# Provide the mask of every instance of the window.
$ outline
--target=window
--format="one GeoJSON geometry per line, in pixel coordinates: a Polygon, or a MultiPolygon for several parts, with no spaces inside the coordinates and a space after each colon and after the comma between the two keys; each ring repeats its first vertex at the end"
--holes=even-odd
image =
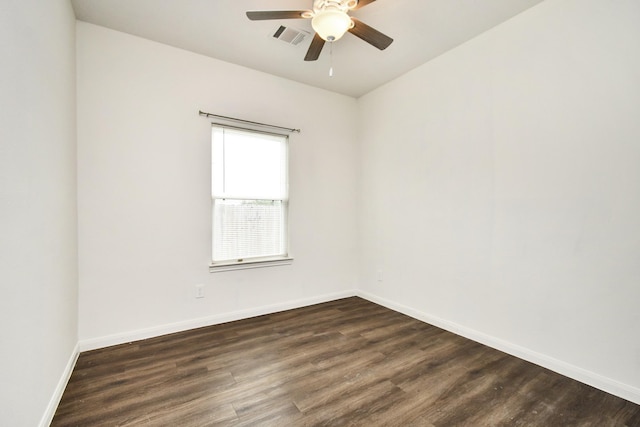
{"type": "Polygon", "coordinates": [[[228,269],[275,265],[290,260],[288,250],[287,222],[288,206],[288,140],[286,136],[224,126],[214,125],[212,129],[212,188],[213,220],[212,271],[228,269]]]}

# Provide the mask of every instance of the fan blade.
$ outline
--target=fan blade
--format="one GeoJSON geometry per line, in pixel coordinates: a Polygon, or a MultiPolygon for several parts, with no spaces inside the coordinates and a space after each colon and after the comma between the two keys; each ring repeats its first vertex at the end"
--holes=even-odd
{"type": "Polygon", "coordinates": [[[303,18],[302,14],[310,11],[304,10],[298,10],[294,11],[247,11],[246,13],[247,17],[251,20],[264,20],[287,19],[298,19],[303,18]]]}
{"type": "Polygon", "coordinates": [[[368,43],[381,50],[386,49],[393,41],[393,39],[389,37],[375,29],[352,17],[352,21],[354,22],[354,27],[348,30],[352,34],[358,37],[368,43]]]}
{"type": "Polygon", "coordinates": [[[352,9],[355,10],[356,10],[365,6],[369,4],[374,2],[376,0],[358,0],[358,1],[357,5],[352,9]]]}
{"type": "Polygon", "coordinates": [[[311,43],[306,55],[304,59],[306,61],[313,61],[317,60],[322,50],[326,40],[323,39],[316,33],[311,43]]]}

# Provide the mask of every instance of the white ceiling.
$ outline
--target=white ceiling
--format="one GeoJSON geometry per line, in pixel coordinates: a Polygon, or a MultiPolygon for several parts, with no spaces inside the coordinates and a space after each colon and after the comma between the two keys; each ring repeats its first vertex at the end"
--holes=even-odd
{"type": "Polygon", "coordinates": [[[298,10],[311,9],[312,0],[71,0],[77,17],[81,20],[268,73],[354,97],[360,96],[453,48],[542,1],[538,0],[378,0],[352,13],[358,19],[393,38],[394,42],[382,52],[349,33],[334,43],[331,54],[328,42],[317,61],[306,63],[303,59],[311,40],[311,36],[295,47],[271,37],[281,24],[313,33],[308,19],[263,21],[250,21],[244,13],[249,10],[298,10]],[[329,76],[330,58],[334,69],[333,77],[329,76]]]}

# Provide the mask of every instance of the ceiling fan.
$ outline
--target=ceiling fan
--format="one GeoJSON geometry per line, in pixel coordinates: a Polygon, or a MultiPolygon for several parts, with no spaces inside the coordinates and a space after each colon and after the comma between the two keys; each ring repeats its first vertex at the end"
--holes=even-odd
{"type": "Polygon", "coordinates": [[[313,10],[267,11],[246,11],[247,17],[251,20],[301,19],[310,19],[315,34],[304,59],[306,61],[314,61],[318,59],[325,42],[334,42],[341,38],[347,31],[382,51],[392,43],[393,39],[353,17],[348,15],[349,11],[356,10],[376,1],[374,0],[313,0],[313,10]]]}

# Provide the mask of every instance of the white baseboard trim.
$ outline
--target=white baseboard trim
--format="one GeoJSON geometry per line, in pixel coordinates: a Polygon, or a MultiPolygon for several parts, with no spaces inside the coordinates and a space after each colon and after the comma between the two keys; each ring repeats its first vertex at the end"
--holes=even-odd
{"type": "Polygon", "coordinates": [[[517,357],[606,392],[640,405],[640,388],[623,383],[534,351],[494,337],[412,308],[380,297],[365,291],[359,290],[356,295],[362,298],[448,331],[517,357]]]}
{"type": "Polygon", "coordinates": [[[244,310],[237,311],[199,318],[153,327],[131,331],[95,338],[79,341],[79,352],[92,350],[106,347],[140,340],[177,332],[229,322],[278,312],[307,306],[353,296],[357,295],[355,290],[349,290],[340,292],[322,295],[314,297],[290,301],[244,310]]]}
{"type": "Polygon", "coordinates": [[[46,409],[40,421],[39,426],[42,427],[46,427],[50,426],[58,406],[61,400],[78,358],[79,354],[79,349],[78,344],[76,344],[65,368],[57,385],[46,409]]]}

